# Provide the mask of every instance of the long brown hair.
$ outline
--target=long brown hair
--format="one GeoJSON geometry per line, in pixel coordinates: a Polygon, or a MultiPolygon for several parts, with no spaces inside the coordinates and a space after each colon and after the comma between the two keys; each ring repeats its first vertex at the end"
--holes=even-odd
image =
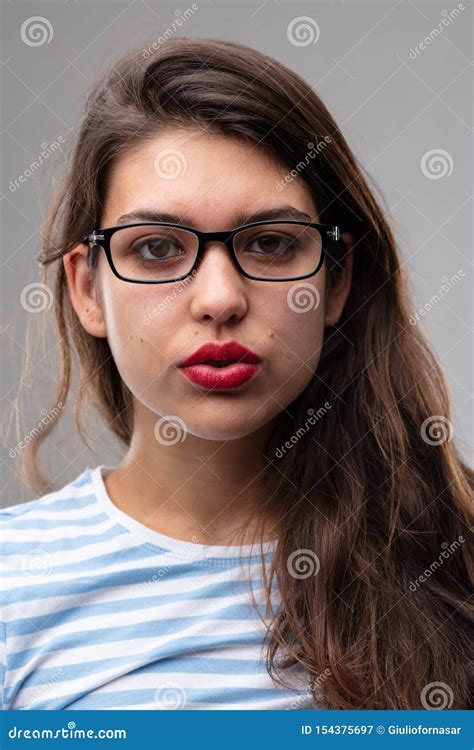
{"type": "MultiPolygon", "coordinates": [[[[409,293],[394,236],[357,162],[327,108],[304,80],[271,58],[242,45],[214,39],[175,38],[151,50],[137,49],[122,57],[88,92],[83,118],[63,184],[54,201],[44,231],[40,255],[46,284],[53,261],[55,312],[61,349],[61,382],[53,403],[66,403],[71,386],[72,354],[77,352],[81,386],[74,396],[79,432],[83,398],[90,395],[118,439],[129,445],[133,429],[132,398],[117,370],[106,338],[94,338],[82,328],[70,301],[62,257],[99,224],[110,169],[119,155],[173,126],[198,126],[207,131],[239,136],[256,149],[262,149],[291,170],[303,165],[297,172],[310,190],[323,223],[337,224],[355,238],[352,288],[339,324],[326,329],[320,363],[310,384],[284,412],[267,446],[266,501],[279,511],[281,528],[268,583],[277,577],[283,606],[268,630],[268,671],[283,684],[285,668],[299,663],[311,674],[309,688],[316,699],[322,689],[326,708],[414,709],[439,705],[440,698],[448,708],[467,708],[470,702],[469,629],[473,621],[470,600],[472,557],[468,537],[473,472],[461,459],[452,439],[450,396],[442,370],[410,313],[409,293]]],[[[25,452],[26,480],[41,492],[51,488],[37,466],[37,449],[63,412],[58,411],[25,452]]],[[[344,262],[346,246],[335,242],[328,257],[329,280],[336,278],[344,262]]]]}

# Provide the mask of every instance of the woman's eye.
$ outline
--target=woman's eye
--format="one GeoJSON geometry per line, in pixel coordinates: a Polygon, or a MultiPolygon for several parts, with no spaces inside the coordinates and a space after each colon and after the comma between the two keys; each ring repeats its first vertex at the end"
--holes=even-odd
{"type": "Polygon", "coordinates": [[[296,238],[273,235],[263,235],[253,238],[248,244],[247,248],[250,252],[254,252],[262,254],[280,254],[287,251],[291,251],[296,249],[297,243],[296,238]]]}
{"type": "Polygon", "coordinates": [[[180,247],[175,242],[168,240],[155,239],[153,240],[148,240],[135,245],[132,249],[132,252],[144,260],[166,260],[177,256],[181,251],[180,247]]]}

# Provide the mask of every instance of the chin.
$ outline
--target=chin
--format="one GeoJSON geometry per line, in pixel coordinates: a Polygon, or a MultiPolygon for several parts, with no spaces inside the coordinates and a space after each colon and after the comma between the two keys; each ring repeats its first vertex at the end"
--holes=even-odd
{"type": "Polygon", "coordinates": [[[191,420],[187,421],[185,416],[182,417],[188,433],[197,437],[213,441],[219,442],[238,439],[244,437],[258,429],[259,425],[252,425],[242,412],[239,416],[239,419],[231,418],[226,419],[215,413],[210,416],[199,421],[196,420],[196,413],[194,413],[191,420]]]}

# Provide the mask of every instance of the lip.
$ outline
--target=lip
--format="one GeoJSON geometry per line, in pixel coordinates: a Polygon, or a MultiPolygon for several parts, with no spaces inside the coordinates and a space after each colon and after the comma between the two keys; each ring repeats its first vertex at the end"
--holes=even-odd
{"type": "Polygon", "coordinates": [[[217,390],[225,390],[235,388],[241,386],[249,380],[261,370],[262,366],[257,364],[237,363],[220,368],[201,364],[181,368],[182,373],[196,384],[208,389],[217,390]]]}
{"type": "Polygon", "coordinates": [[[221,345],[211,342],[203,345],[178,366],[185,376],[198,385],[213,390],[226,390],[241,386],[257,374],[262,369],[261,358],[256,354],[236,341],[232,341],[221,345]],[[203,362],[208,360],[235,360],[231,364],[221,367],[216,367],[203,362]]]}
{"type": "Polygon", "coordinates": [[[203,345],[179,365],[182,367],[186,367],[203,363],[208,360],[232,360],[249,364],[257,364],[261,362],[261,358],[258,355],[236,341],[232,341],[220,345],[213,342],[210,342],[203,345]]]}

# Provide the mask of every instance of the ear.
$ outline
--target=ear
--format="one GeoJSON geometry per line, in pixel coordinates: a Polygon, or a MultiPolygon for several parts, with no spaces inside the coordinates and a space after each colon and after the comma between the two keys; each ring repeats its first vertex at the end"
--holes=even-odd
{"type": "Polygon", "coordinates": [[[345,243],[347,250],[344,256],[344,263],[343,267],[329,284],[325,304],[325,326],[336,325],[343,311],[351,287],[353,266],[353,252],[354,238],[352,234],[347,232],[341,234],[341,240],[345,243]]]}
{"type": "Polygon", "coordinates": [[[107,336],[105,321],[99,299],[98,286],[98,279],[94,277],[94,271],[87,266],[87,247],[82,244],[77,246],[63,256],[63,262],[67,279],[71,301],[75,311],[82,325],[87,332],[96,337],[103,338],[107,336]]]}

